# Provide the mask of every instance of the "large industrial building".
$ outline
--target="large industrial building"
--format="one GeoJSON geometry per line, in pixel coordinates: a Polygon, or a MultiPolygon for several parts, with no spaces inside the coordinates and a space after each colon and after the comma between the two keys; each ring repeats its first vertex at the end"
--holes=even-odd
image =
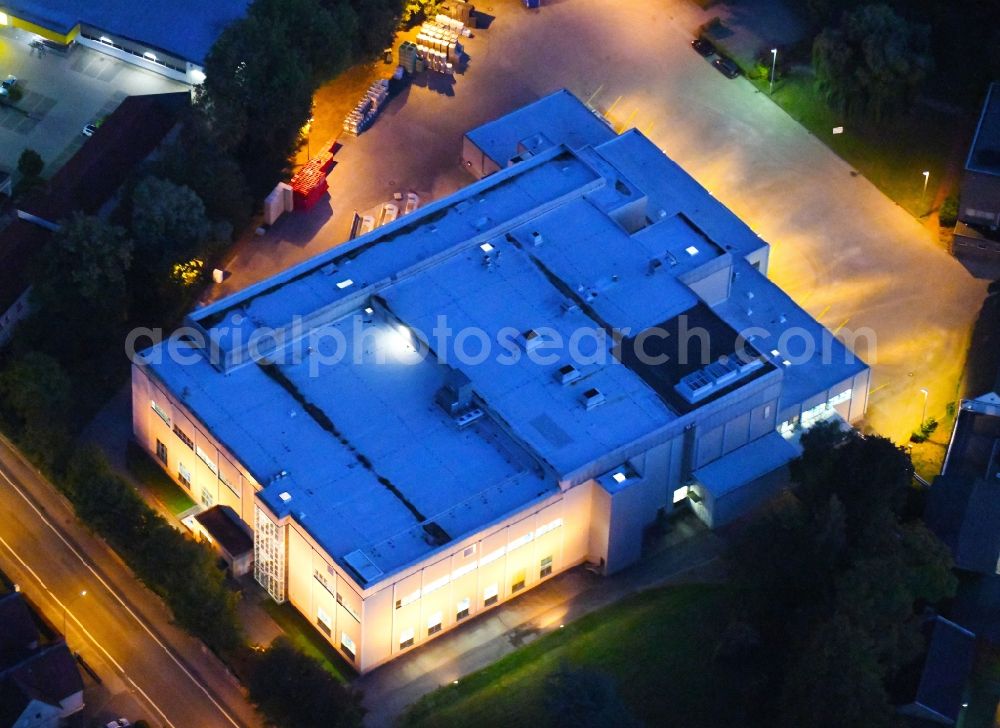
{"type": "Polygon", "coordinates": [[[609,574],[639,559],[643,530],[660,516],[689,505],[708,523],[718,527],[760,503],[778,487],[772,475],[796,455],[796,432],[825,417],[855,421],[867,406],[869,368],[766,278],[769,246],[635,129],[618,135],[564,90],[468,134],[463,162],[482,178],[453,195],[190,315],[184,334],[142,352],[133,366],[134,436],[201,504],[230,506],[254,532],[256,579],[277,602],[290,601],[363,673],[584,561],[609,574]]]}
{"type": "Polygon", "coordinates": [[[227,25],[245,14],[249,0],[172,0],[168,2],[125,0],[0,0],[0,30],[27,33],[66,48],[77,43],[182,82],[197,84],[204,80],[203,62],[216,39],[227,25]]]}

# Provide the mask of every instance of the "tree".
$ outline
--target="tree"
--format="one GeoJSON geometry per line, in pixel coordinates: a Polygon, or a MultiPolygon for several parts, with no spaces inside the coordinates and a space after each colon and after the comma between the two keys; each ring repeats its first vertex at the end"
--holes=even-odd
{"type": "Polygon", "coordinates": [[[639,725],[630,716],[626,707],[620,699],[613,681],[606,674],[586,669],[575,669],[564,664],[546,678],[545,705],[548,717],[546,724],[555,728],[603,728],[607,726],[619,726],[623,728],[639,725]]]}
{"type": "Polygon", "coordinates": [[[256,0],[249,11],[263,22],[278,25],[294,45],[295,51],[308,66],[315,82],[319,83],[329,79],[346,67],[353,55],[354,39],[358,31],[358,19],[350,5],[346,3],[315,0],[256,0]]]}
{"type": "Polygon", "coordinates": [[[56,359],[39,352],[30,351],[9,361],[0,374],[0,397],[4,407],[16,420],[21,446],[48,467],[57,466],[69,442],[67,413],[71,411],[72,387],[69,377],[56,359]]]}
{"type": "Polygon", "coordinates": [[[354,728],[360,726],[364,711],[360,704],[362,694],[335,680],[314,658],[299,652],[287,638],[279,637],[255,661],[250,670],[248,685],[250,699],[270,722],[276,725],[300,728],[354,728]]]}
{"type": "Polygon", "coordinates": [[[206,81],[199,88],[198,102],[211,121],[212,137],[222,148],[232,151],[244,172],[252,195],[263,197],[288,170],[289,160],[299,143],[299,132],[310,116],[314,84],[311,67],[296,48],[286,25],[260,16],[252,7],[248,15],[227,27],[213,46],[206,60],[206,81]]]}
{"type": "MultiPolygon", "coordinates": [[[[372,58],[391,43],[401,16],[403,4],[402,0],[352,0],[352,5],[357,17],[358,32],[355,36],[357,43],[356,53],[362,58],[372,58]]],[[[340,0],[323,0],[326,5],[340,4],[340,0]]]]}
{"type": "Polygon", "coordinates": [[[778,725],[790,728],[879,728],[892,726],[892,710],[882,683],[882,676],[867,634],[842,615],[836,615],[833,619],[820,625],[806,642],[798,656],[789,667],[781,695],[778,725]]]}
{"type": "Polygon", "coordinates": [[[816,37],[813,47],[813,63],[817,79],[817,87],[831,105],[849,114],[861,114],[879,120],[911,103],[917,90],[933,68],[933,61],[929,49],[929,27],[909,23],[884,4],[866,5],[844,14],[839,26],[825,29],[816,37]]]}
{"type": "Polygon", "coordinates": [[[44,167],[44,163],[42,157],[33,149],[25,148],[19,157],[17,165],[18,172],[24,177],[31,178],[36,178],[40,176],[44,167]]]}
{"type": "Polygon", "coordinates": [[[148,175],[136,186],[132,196],[132,233],[139,263],[146,265],[154,261],[164,268],[180,260],[186,260],[199,253],[211,231],[203,202],[191,188],[148,175]]]}

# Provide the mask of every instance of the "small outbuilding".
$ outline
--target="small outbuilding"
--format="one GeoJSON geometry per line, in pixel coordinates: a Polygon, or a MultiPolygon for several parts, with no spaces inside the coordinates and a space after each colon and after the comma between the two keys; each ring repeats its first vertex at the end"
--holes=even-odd
{"type": "Polygon", "coordinates": [[[194,530],[208,540],[219,552],[234,577],[241,577],[252,570],[254,550],[253,537],[251,533],[231,508],[216,505],[194,516],[194,530]]]}

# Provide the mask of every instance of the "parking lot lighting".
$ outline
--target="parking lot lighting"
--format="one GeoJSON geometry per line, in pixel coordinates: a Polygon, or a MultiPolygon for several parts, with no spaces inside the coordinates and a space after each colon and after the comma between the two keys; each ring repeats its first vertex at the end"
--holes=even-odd
{"type": "Polygon", "coordinates": [[[771,48],[772,58],[772,67],[770,76],[770,80],[769,93],[773,96],[773,90],[775,73],[777,52],[777,48],[771,48]]]}

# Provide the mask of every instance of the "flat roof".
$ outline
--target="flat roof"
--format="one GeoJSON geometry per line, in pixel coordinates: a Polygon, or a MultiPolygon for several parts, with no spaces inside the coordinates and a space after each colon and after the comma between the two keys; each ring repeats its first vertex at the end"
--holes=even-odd
{"type": "Polygon", "coordinates": [[[172,0],[166,2],[123,0],[1,0],[0,8],[13,15],[65,34],[81,23],[169,52],[194,63],[202,64],[215,41],[226,26],[245,15],[249,0],[172,0]]]}
{"type": "Polygon", "coordinates": [[[1000,82],[993,82],[989,87],[975,134],[966,163],[967,170],[994,175],[1000,175],[1000,82]]]}
{"type": "Polygon", "coordinates": [[[484,124],[468,132],[466,137],[490,158],[502,166],[521,151],[526,150],[533,154],[555,145],[562,144],[574,149],[596,145],[617,136],[605,119],[588,108],[566,89],[561,89],[493,121],[484,124]]]}
{"type": "MultiPolygon", "coordinates": [[[[623,338],[697,308],[720,329],[732,334],[745,323],[706,305],[684,282],[690,274],[738,265],[739,288],[773,303],[751,317],[750,324],[774,326],[772,306],[788,304],[774,285],[742,259],[767,244],[636,131],[579,151],[556,145],[401,219],[189,315],[189,322],[212,340],[211,354],[184,365],[162,356],[165,344],[146,352],[146,365],[248,469],[264,488],[258,495],[277,515],[290,514],[336,559],[368,585],[456,540],[559,493],[559,481],[580,482],[606,473],[706,403],[682,406],[614,355],[623,338]],[[275,335],[251,357],[246,340],[263,327],[275,335]]],[[[817,393],[865,365],[832,363],[823,371],[809,361],[799,387],[811,379],[817,393]]],[[[796,368],[777,366],[768,353],[762,367],[776,382],[796,368]]],[[[824,330],[799,309],[787,306],[791,323],[824,330]]],[[[740,397],[751,377],[719,395],[740,397]]]]}
{"type": "Polygon", "coordinates": [[[719,498],[789,463],[800,454],[796,447],[776,432],[772,432],[733,451],[695,471],[693,475],[714,497],[719,498]]]}

